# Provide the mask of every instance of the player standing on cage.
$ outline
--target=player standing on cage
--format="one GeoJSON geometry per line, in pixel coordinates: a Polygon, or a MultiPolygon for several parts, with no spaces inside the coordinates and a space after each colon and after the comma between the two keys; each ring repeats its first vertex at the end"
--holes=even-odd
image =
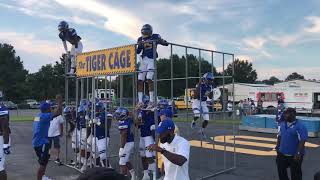
{"type": "Polygon", "coordinates": [[[142,58],[141,63],[139,67],[139,71],[143,71],[138,74],[138,95],[139,103],[143,103],[143,95],[144,83],[145,79],[147,81],[149,93],[150,101],[147,107],[147,109],[153,109],[155,105],[154,104],[154,92],[153,88],[154,72],[154,59],[158,57],[158,53],[155,54],[156,57],[154,57],[153,51],[157,49],[157,45],[159,44],[164,46],[168,46],[168,45],[167,41],[163,40],[159,34],[153,34],[153,30],[151,25],[147,24],[146,24],[142,26],[141,32],[142,36],[138,38],[137,44],[138,42],[137,54],[140,54],[142,51],[141,58],[142,58]],[[155,42],[155,48],[153,43],[153,42],[155,42]]]}
{"type": "Polygon", "coordinates": [[[209,119],[209,111],[207,105],[207,101],[206,103],[208,96],[211,100],[213,97],[213,83],[214,77],[213,73],[209,72],[208,72],[203,75],[203,76],[198,84],[197,84],[195,93],[194,94],[195,98],[192,104],[193,114],[194,112],[194,118],[191,124],[191,128],[195,128],[196,126],[196,121],[202,116],[203,119],[202,126],[199,131],[203,138],[205,138],[204,129],[207,127],[209,119]]]}
{"type": "MultiPolygon", "coordinates": [[[[143,172],[143,176],[142,180],[148,180],[150,179],[149,172],[151,173],[155,172],[155,168],[156,168],[154,159],[155,155],[156,154],[147,150],[147,149],[150,145],[155,143],[155,126],[154,113],[151,111],[149,111],[141,109],[137,109],[138,122],[138,126],[140,129],[141,134],[139,146],[140,150],[140,154],[142,161],[144,171],[143,172]]],[[[146,99],[145,99],[144,103],[146,106],[148,100],[146,99]]]]}
{"type": "Polygon", "coordinates": [[[59,34],[60,39],[62,40],[65,51],[68,56],[70,56],[71,61],[71,65],[69,73],[69,75],[74,75],[76,71],[76,55],[80,53],[82,53],[83,47],[81,40],[81,37],[77,35],[77,33],[75,29],[69,27],[68,23],[65,21],[61,21],[58,26],[59,34]],[[68,51],[67,41],[72,45],[70,53],[68,51]]]}
{"type": "Polygon", "coordinates": [[[129,117],[129,112],[127,108],[120,107],[115,111],[114,116],[115,118],[118,122],[118,128],[120,132],[120,143],[119,156],[120,160],[119,161],[120,169],[120,173],[126,175],[130,173],[131,177],[132,180],[136,179],[135,178],[135,173],[131,163],[130,162],[130,156],[133,151],[134,146],[134,142],[133,127],[134,129],[133,119],[129,117]]]}
{"type": "Polygon", "coordinates": [[[6,180],[7,178],[7,176],[4,165],[5,163],[5,155],[6,155],[10,154],[9,137],[9,112],[7,108],[4,104],[0,104],[0,147],[4,146],[2,147],[4,148],[0,148],[0,179],[2,180],[6,180]]]}

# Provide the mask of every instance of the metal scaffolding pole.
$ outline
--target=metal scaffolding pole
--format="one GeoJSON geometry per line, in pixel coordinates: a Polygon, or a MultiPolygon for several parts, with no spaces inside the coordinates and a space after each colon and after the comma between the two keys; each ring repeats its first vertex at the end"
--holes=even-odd
{"type": "MultiPolygon", "coordinates": [[[[223,83],[222,102],[223,111],[225,112],[226,110],[225,94],[225,77],[224,79],[225,71],[225,55],[224,53],[222,54],[223,58],[223,73],[222,71],[223,77],[223,83]]],[[[226,137],[224,133],[224,169],[226,169],[226,137]]],[[[225,113],[223,113],[223,119],[225,122],[225,113]]],[[[224,123],[224,129],[226,132],[226,126],[224,123]]]]}
{"type": "MultiPolygon", "coordinates": [[[[65,69],[65,98],[64,96],[65,100],[65,104],[68,105],[69,101],[68,95],[69,97],[69,91],[68,93],[69,88],[68,77],[66,75],[68,72],[68,60],[65,55],[64,57],[65,69]]],[[[68,138],[66,133],[65,138],[65,144],[66,142],[65,149],[65,163],[68,164],[68,138]]],[[[68,123],[69,122],[65,121],[65,132],[68,132],[68,123]]]]}
{"type": "Polygon", "coordinates": [[[123,107],[123,75],[120,75],[120,107],[123,107]]]}
{"type": "MultiPolygon", "coordinates": [[[[234,55],[232,55],[232,89],[233,105],[233,121],[235,120],[235,93],[234,71],[235,71],[234,68],[235,68],[234,61],[234,55]]],[[[235,132],[235,122],[233,122],[233,139],[234,141],[233,140],[234,150],[233,148],[234,152],[233,165],[234,168],[236,168],[236,145],[235,147],[236,142],[235,137],[236,139],[235,132]]]]}
{"type": "MultiPolygon", "coordinates": [[[[153,52],[154,68],[154,78],[153,76],[154,82],[153,80],[154,88],[154,101],[156,107],[157,105],[157,96],[158,98],[157,89],[157,61],[156,59],[157,53],[155,48],[153,48],[153,52]]],[[[155,128],[157,128],[159,123],[158,118],[158,113],[157,108],[155,108],[154,113],[155,124],[155,128]]],[[[156,168],[153,174],[153,180],[154,180],[158,179],[156,177],[158,171],[157,168],[156,168]]],[[[159,141],[159,137],[157,133],[155,135],[155,142],[157,142],[159,141]]],[[[158,164],[158,160],[157,155],[155,159],[155,163],[156,165],[158,164]]],[[[156,47],[156,42],[153,42],[153,47],[156,47]]]]}

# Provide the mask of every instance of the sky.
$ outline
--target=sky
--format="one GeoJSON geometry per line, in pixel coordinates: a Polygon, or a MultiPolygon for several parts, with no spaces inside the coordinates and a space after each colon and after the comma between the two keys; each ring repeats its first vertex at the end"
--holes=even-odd
{"type": "MultiPolygon", "coordinates": [[[[4,0],[0,0],[0,43],[9,43],[13,45],[24,63],[25,68],[31,73],[36,72],[43,65],[56,62],[64,51],[62,43],[58,36],[57,24],[62,20],[66,20],[81,36],[85,51],[89,51],[114,47],[135,43],[140,34],[140,30],[143,24],[150,23],[153,27],[154,33],[158,33],[169,42],[208,49],[232,53],[241,60],[249,60],[257,71],[259,80],[266,79],[273,76],[283,79],[294,71],[303,75],[308,79],[320,79],[320,0],[266,0],[262,1],[252,0],[155,0],[120,0],[4,0]]],[[[222,69],[222,57],[214,55],[214,64],[218,70],[222,69]]],[[[160,56],[164,57],[168,55],[168,50],[161,46],[159,50],[160,56]]],[[[182,52],[182,49],[175,48],[176,53],[182,52]]]]}

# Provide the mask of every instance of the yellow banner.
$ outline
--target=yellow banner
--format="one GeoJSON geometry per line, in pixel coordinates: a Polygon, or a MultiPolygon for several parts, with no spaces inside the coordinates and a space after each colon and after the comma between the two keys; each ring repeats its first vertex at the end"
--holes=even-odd
{"type": "Polygon", "coordinates": [[[77,68],[76,72],[77,76],[82,77],[89,76],[108,75],[135,72],[136,66],[135,60],[136,58],[135,45],[126,46],[108,49],[96,51],[88,52],[77,55],[77,68]]]}

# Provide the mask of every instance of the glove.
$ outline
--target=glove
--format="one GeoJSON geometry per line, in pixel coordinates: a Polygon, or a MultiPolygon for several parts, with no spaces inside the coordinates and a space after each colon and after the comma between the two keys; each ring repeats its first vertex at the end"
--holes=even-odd
{"type": "Polygon", "coordinates": [[[120,148],[119,151],[119,157],[122,157],[124,154],[124,148],[120,148]]]}
{"type": "Polygon", "coordinates": [[[10,146],[8,144],[4,144],[3,147],[4,154],[8,155],[8,154],[12,153],[10,151],[10,146]]]}
{"type": "Polygon", "coordinates": [[[90,119],[88,115],[85,115],[85,120],[89,120],[90,119]]]}

